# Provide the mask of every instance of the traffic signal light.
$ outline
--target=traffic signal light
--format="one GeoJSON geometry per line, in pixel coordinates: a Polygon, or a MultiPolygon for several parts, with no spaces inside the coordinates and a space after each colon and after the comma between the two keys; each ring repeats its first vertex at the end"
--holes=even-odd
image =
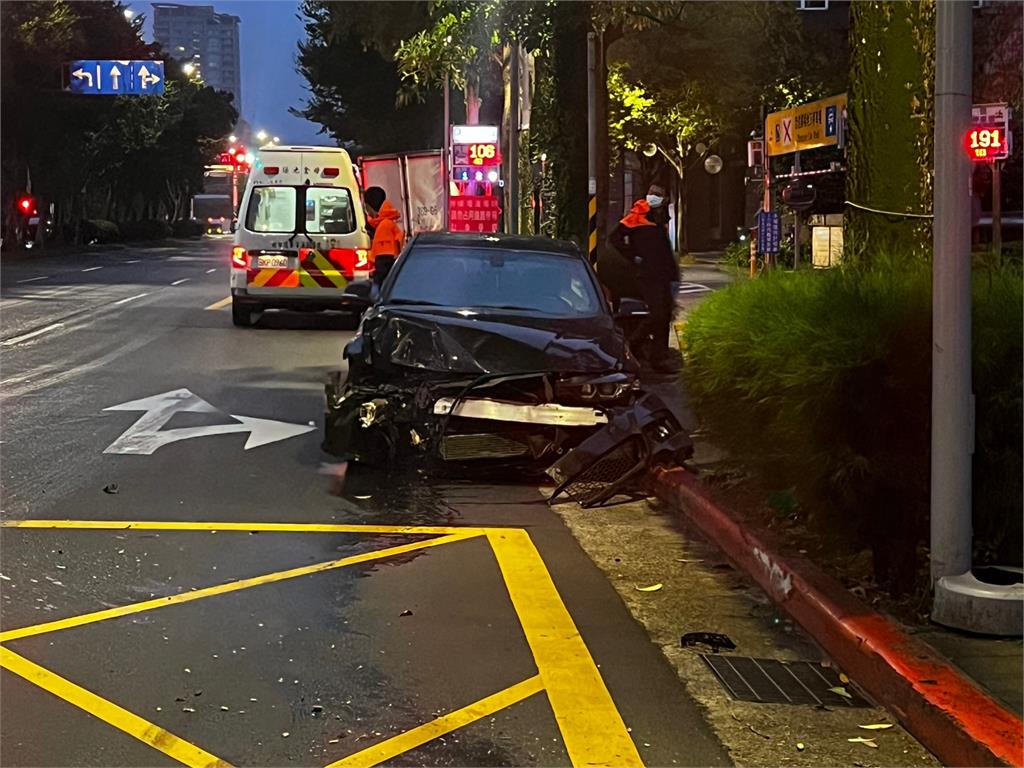
{"type": "Polygon", "coordinates": [[[18,199],[17,205],[18,209],[21,214],[26,216],[34,214],[36,211],[36,203],[33,197],[29,196],[23,196],[18,199]]]}

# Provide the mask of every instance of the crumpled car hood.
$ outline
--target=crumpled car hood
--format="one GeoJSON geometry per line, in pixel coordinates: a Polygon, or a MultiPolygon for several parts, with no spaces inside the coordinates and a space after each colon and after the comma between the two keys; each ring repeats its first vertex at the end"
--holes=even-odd
{"type": "Polygon", "coordinates": [[[513,373],[543,371],[574,373],[605,372],[623,370],[626,354],[623,336],[610,317],[603,316],[579,319],[550,318],[504,314],[464,316],[450,310],[382,308],[364,320],[363,334],[371,340],[374,355],[388,359],[393,364],[426,371],[465,374],[513,373]]]}

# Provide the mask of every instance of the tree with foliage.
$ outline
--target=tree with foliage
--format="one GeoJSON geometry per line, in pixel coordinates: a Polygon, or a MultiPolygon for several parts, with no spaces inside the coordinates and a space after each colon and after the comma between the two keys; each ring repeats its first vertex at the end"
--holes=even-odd
{"type": "Polygon", "coordinates": [[[72,94],[62,89],[62,74],[67,61],[78,59],[160,59],[159,47],[142,41],[142,17],[126,20],[123,6],[115,2],[57,2],[4,3],[0,8],[2,19],[2,74],[3,206],[8,216],[12,216],[14,196],[30,190],[46,208],[54,203],[56,224],[76,224],[84,218],[135,220],[143,218],[179,218],[187,215],[190,195],[201,190],[204,169],[237,119],[229,94],[219,93],[181,75],[173,65],[167,67],[166,93],[159,97],[91,97],[72,94]]]}
{"type": "Polygon", "coordinates": [[[422,100],[395,100],[403,82],[393,55],[404,38],[414,35],[429,24],[428,2],[329,2],[325,0],[306,0],[300,8],[305,19],[306,40],[299,44],[298,67],[310,87],[311,97],[304,109],[291,109],[293,114],[319,124],[339,144],[358,154],[393,152],[440,146],[442,141],[440,94],[426,94],[422,100]]]}
{"type": "Polygon", "coordinates": [[[898,213],[927,214],[932,213],[935,44],[935,0],[899,0],[883,2],[860,2],[851,4],[851,68],[848,106],[849,152],[846,195],[853,203],[879,210],[894,212],[894,217],[851,209],[846,234],[846,254],[855,257],[884,252],[925,255],[931,252],[931,227],[927,219],[899,217],[898,213]]]}
{"type": "Polygon", "coordinates": [[[749,2],[715,3],[685,1],[630,9],[639,22],[627,29],[609,51],[608,89],[609,97],[608,121],[611,146],[638,151],[649,148],[660,156],[679,182],[704,159],[697,145],[712,148],[728,137],[738,142],[758,121],[761,108],[769,111],[812,100],[842,87],[841,61],[821,55],[805,40],[797,13],[790,4],[749,2]]]}

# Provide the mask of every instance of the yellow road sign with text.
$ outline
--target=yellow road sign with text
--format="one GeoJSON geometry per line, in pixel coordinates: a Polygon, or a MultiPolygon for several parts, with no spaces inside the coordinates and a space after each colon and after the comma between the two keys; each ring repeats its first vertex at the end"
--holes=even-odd
{"type": "Polygon", "coordinates": [[[846,93],[769,114],[765,124],[765,133],[768,156],[776,156],[804,150],[837,145],[841,134],[843,117],[847,104],[846,93]]]}

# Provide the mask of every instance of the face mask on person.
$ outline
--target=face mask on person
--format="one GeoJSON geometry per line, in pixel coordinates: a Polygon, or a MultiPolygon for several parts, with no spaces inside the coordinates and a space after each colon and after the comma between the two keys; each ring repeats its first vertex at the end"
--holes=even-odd
{"type": "Polygon", "coordinates": [[[664,198],[658,195],[648,194],[646,198],[647,203],[653,208],[659,207],[664,203],[664,198]]]}

